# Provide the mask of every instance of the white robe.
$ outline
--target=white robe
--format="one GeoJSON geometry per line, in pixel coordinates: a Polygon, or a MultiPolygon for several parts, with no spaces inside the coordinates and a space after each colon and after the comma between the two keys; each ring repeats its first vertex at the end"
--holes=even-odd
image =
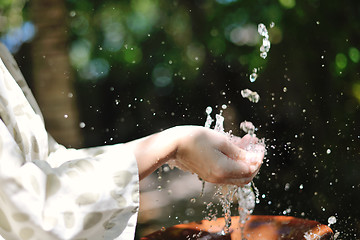
{"type": "Polygon", "coordinates": [[[6,48],[0,42],[0,239],[41,240],[75,239],[80,240],[119,239],[130,240],[134,238],[139,200],[139,184],[137,164],[134,154],[121,144],[84,149],[68,149],[54,141],[46,131],[40,110],[15,61],[6,48]]]}

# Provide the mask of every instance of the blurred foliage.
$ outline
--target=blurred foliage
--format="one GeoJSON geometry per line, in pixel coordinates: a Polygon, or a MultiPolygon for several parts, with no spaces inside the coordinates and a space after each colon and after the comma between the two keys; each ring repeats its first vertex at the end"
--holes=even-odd
{"type": "MultiPolygon", "coordinates": [[[[356,203],[360,196],[359,185],[360,104],[360,2],[355,0],[336,1],[314,0],[281,0],[277,1],[261,0],[196,0],[192,1],[142,0],[113,1],[67,0],[69,12],[70,58],[78,77],[77,82],[80,110],[85,126],[83,130],[88,146],[107,144],[127,141],[179,124],[203,124],[205,120],[204,108],[211,105],[218,113],[223,103],[228,106],[224,112],[226,129],[240,135],[239,123],[244,120],[252,121],[258,128],[257,135],[265,138],[268,148],[267,159],[255,182],[260,191],[260,201],[255,210],[256,214],[282,214],[313,219],[326,223],[328,218],[333,215],[339,220],[332,228],[341,232],[341,239],[355,239],[360,233],[360,211],[356,203]],[[259,56],[259,48],[262,42],[257,30],[257,23],[263,23],[268,27],[272,46],[266,60],[259,56]],[[259,103],[254,104],[241,97],[240,91],[246,88],[259,92],[261,98],[259,103]],[[249,74],[257,67],[259,76],[253,84],[249,80],[249,74]],[[276,25],[269,29],[272,22],[276,25]]],[[[140,230],[146,226],[166,226],[180,222],[187,218],[180,213],[186,210],[176,212],[171,219],[161,219],[139,226],[140,230]]],[[[0,5],[8,9],[12,1],[2,1],[0,5]]],[[[200,211],[193,220],[204,218],[200,211]]],[[[179,204],[179,209],[184,209],[184,203],[179,204]]]]}
{"type": "Polygon", "coordinates": [[[23,9],[26,1],[24,0],[2,0],[0,4],[0,34],[6,33],[7,32],[11,30],[12,28],[21,26],[23,22],[23,9]]]}

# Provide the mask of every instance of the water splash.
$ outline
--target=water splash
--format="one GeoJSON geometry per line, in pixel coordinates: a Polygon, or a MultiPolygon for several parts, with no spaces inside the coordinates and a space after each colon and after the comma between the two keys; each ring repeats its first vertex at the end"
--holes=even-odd
{"type": "Polygon", "coordinates": [[[246,121],[242,121],[244,122],[240,123],[240,129],[244,131],[246,133],[251,134],[249,135],[254,136],[254,134],[256,130],[256,129],[252,122],[246,121]]]}
{"type": "Polygon", "coordinates": [[[216,121],[214,130],[219,132],[224,133],[224,126],[223,128],[224,117],[220,114],[216,114],[216,121]]]}
{"type": "Polygon", "coordinates": [[[210,115],[212,111],[212,109],[209,105],[206,109],[207,119],[206,117],[205,127],[210,128],[213,121],[214,121],[211,117],[210,115]]]}
{"type": "MultiPolygon", "coordinates": [[[[221,204],[225,222],[225,225],[223,229],[222,234],[228,234],[230,230],[231,222],[231,206],[234,202],[234,199],[238,204],[238,210],[240,225],[241,226],[242,238],[245,239],[244,234],[244,230],[245,224],[251,214],[252,214],[255,207],[256,203],[259,203],[259,192],[254,183],[251,182],[242,187],[239,187],[235,185],[217,185],[217,190],[214,196],[218,197],[221,204]]],[[[229,135],[229,138],[231,138],[231,133],[226,133],[224,130],[224,117],[221,115],[222,111],[221,110],[220,114],[216,114],[216,121],[215,125],[214,130],[229,135]]],[[[255,136],[255,132],[256,128],[251,122],[245,121],[240,124],[240,128],[247,133],[255,136]]],[[[209,203],[206,208],[206,210],[208,213],[206,218],[209,220],[216,219],[216,213],[210,210],[213,205],[212,203],[209,203]]],[[[257,151],[259,143],[262,147],[265,145],[263,139],[257,143],[248,145],[250,146],[245,150],[250,151],[257,151]]],[[[206,109],[207,117],[205,126],[210,127],[213,120],[210,115],[212,110],[210,106],[206,109]]]]}
{"type": "Polygon", "coordinates": [[[231,220],[231,206],[236,193],[236,188],[235,186],[227,185],[218,185],[217,191],[215,194],[219,199],[220,203],[222,207],[225,223],[225,225],[223,229],[223,234],[226,234],[230,232],[231,220]]]}
{"type": "Polygon", "coordinates": [[[304,237],[305,240],[320,240],[320,236],[318,234],[311,232],[305,232],[304,237]]]}
{"type": "Polygon", "coordinates": [[[240,187],[233,185],[218,185],[217,190],[215,194],[219,199],[222,209],[224,217],[225,224],[222,233],[226,234],[230,232],[231,220],[231,207],[235,201],[238,205],[238,210],[240,227],[242,239],[245,239],[244,234],[245,225],[250,216],[253,212],[255,206],[259,201],[258,197],[259,195],[258,191],[253,182],[251,182],[242,187],[240,187]]]}

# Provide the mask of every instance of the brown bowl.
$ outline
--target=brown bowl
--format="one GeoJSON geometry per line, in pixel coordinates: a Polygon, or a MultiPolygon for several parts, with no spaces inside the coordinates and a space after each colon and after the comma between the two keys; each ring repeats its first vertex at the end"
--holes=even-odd
{"type": "MultiPolygon", "coordinates": [[[[327,226],[315,221],[287,216],[270,216],[252,215],[245,225],[244,232],[245,239],[250,240],[328,240],[333,239],[333,232],[330,227],[327,226]]],[[[186,224],[175,225],[164,230],[160,230],[144,237],[140,240],[190,240],[194,239],[203,240],[242,240],[239,217],[232,217],[232,224],[230,228],[230,233],[225,235],[221,234],[224,226],[224,219],[220,218],[215,221],[211,221],[203,220],[199,222],[193,222],[186,224]]]]}

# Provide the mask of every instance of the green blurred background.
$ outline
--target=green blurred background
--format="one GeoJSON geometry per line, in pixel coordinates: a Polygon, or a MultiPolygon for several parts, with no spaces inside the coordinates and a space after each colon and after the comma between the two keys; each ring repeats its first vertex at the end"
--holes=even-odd
{"type": "MultiPolygon", "coordinates": [[[[317,220],[326,224],[329,216],[336,216],[338,222],[331,227],[340,233],[339,239],[360,239],[360,209],[357,204],[360,198],[360,108],[360,2],[356,0],[333,1],[319,0],[183,0],[97,0],[1,0],[0,5],[0,40],[8,46],[15,56],[44,113],[49,132],[62,144],[75,147],[95,146],[129,141],[176,125],[189,124],[203,125],[206,117],[205,108],[210,105],[217,114],[224,103],[225,129],[240,135],[239,125],[243,120],[252,121],[257,128],[257,136],[265,138],[267,146],[266,160],[255,182],[260,192],[260,203],[256,206],[255,214],[288,215],[317,220]],[[257,32],[258,23],[264,23],[269,29],[271,48],[266,59],[259,57],[262,38],[257,32]],[[247,88],[260,93],[260,102],[254,103],[241,97],[240,91],[247,88]],[[249,82],[249,76],[254,68],[258,68],[258,77],[255,82],[249,82]]],[[[177,170],[162,171],[162,181],[158,180],[156,173],[142,184],[143,193],[161,192],[150,196],[155,203],[163,200],[165,190],[170,200],[165,204],[140,212],[137,237],[156,229],[183,222],[204,219],[204,200],[199,198],[201,183],[190,175],[188,185],[169,184],[187,176],[177,170]],[[198,188],[192,197],[184,193],[182,197],[172,197],[177,192],[182,194],[193,182],[198,188]],[[198,201],[189,201],[194,196],[198,201]]]]}

